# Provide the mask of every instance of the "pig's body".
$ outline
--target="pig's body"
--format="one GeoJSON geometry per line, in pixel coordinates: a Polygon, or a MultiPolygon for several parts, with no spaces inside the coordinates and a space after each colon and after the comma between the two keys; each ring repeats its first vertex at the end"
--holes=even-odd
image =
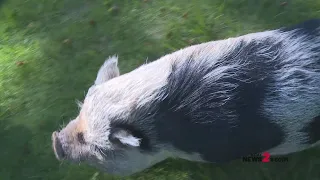
{"type": "Polygon", "coordinates": [[[250,34],[234,38],[195,45],[165,56],[149,64],[144,65],[129,73],[119,76],[116,57],[110,58],[100,70],[94,85],[90,88],[79,116],[62,131],[53,133],[54,148],[58,159],[67,159],[73,161],[86,161],[107,172],[114,174],[128,175],[142,170],[169,157],[177,157],[195,161],[214,162],[225,162],[238,159],[249,154],[267,151],[273,154],[286,154],[303,150],[316,144],[320,139],[320,20],[312,20],[295,27],[250,34]]]}

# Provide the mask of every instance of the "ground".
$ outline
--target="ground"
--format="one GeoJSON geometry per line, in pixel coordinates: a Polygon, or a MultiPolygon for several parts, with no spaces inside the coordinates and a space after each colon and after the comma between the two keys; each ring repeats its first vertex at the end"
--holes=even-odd
{"type": "MultiPolygon", "coordinates": [[[[121,179],[100,172],[85,165],[73,165],[57,162],[51,148],[51,133],[77,115],[78,111],[76,100],[83,100],[86,91],[94,81],[98,69],[108,55],[118,54],[121,73],[125,73],[148,61],[152,61],[168,53],[192,44],[231,37],[253,32],[282,27],[320,16],[320,0],[293,0],[289,1],[251,0],[195,0],[189,1],[175,0],[52,0],[0,0],[0,160],[0,180],[59,180],[88,180],[121,179]]],[[[236,180],[247,179],[260,180],[264,179],[313,180],[320,179],[320,153],[316,148],[307,151],[290,155],[287,163],[246,163],[239,160],[228,164],[218,165],[207,165],[179,160],[167,160],[145,171],[124,179],[129,180],[176,179],[183,180],[232,179],[236,180]]]]}

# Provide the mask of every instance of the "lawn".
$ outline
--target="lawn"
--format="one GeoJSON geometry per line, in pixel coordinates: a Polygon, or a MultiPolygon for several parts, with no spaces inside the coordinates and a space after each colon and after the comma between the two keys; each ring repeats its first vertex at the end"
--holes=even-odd
{"type": "MultiPolygon", "coordinates": [[[[320,0],[293,0],[289,1],[269,0],[218,0],[213,1],[207,0],[105,0],[0,0],[0,180],[88,180],[121,179],[104,174],[83,164],[77,165],[57,162],[51,148],[51,133],[77,115],[78,111],[76,100],[82,100],[88,88],[94,81],[98,69],[108,55],[118,54],[121,73],[125,73],[134,69],[147,60],[152,61],[168,53],[192,44],[231,37],[253,32],[276,28],[293,24],[311,18],[320,17],[320,0]]],[[[320,153],[316,148],[307,151],[290,155],[288,163],[269,163],[261,164],[236,161],[229,164],[217,165],[208,165],[178,160],[168,160],[134,176],[122,179],[131,180],[173,179],[186,180],[232,179],[267,180],[271,179],[292,180],[313,180],[320,179],[320,153]]]]}

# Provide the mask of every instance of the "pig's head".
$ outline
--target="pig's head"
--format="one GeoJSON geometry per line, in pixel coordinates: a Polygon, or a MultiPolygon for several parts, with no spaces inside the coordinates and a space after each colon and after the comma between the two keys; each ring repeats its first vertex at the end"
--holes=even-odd
{"type": "MultiPolygon", "coordinates": [[[[136,104],[140,105],[152,98],[152,88],[157,89],[156,84],[161,84],[159,78],[154,80],[148,81],[151,84],[146,84],[133,75],[125,75],[119,76],[119,70],[117,66],[118,61],[115,55],[106,61],[100,69],[94,84],[89,90],[81,107],[79,115],[66,126],[62,130],[53,132],[52,136],[53,148],[57,159],[76,163],[85,162],[100,169],[105,172],[118,175],[128,175],[142,170],[168,157],[164,152],[154,154],[146,152],[151,143],[149,137],[133,127],[122,122],[132,121],[142,114],[133,113],[138,108],[136,104]],[[143,85],[138,83],[144,83],[143,85]]],[[[144,112],[143,118],[146,119],[149,113],[144,112]]],[[[165,72],[159,72],[160,74],[165,72]]]]}

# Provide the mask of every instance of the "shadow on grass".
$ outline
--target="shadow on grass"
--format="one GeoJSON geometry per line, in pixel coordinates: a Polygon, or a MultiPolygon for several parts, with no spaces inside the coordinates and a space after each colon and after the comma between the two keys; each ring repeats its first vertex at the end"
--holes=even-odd
{"type": "MultiPolygon", "coordinates": [[[[0,138],[1,146],[0,144],[1,150],[0,157],[1,161],[0,166],[0,174],[2,180],[9,180],[18,174],[14,173],[22,173],[23,170],[20,165],[25,163],[25,157],[29,156],[31,152],[29,141],[31,140],[32,134],[29,129],[21,125],[15,125],[11,124],[9,119],[2,119],[0,122],[0,138]],[[14,168],[17,171],[13,171],[14,168]]],[[[8,116],[3,115],[3,117],[8,118],[8,116]]]]}
{"type": "MultiPolygon", "coordinates": [[[[20,85],[23,90],[16,95],[19,108],[19,114],[12,117],[16,122],[32,124],[32,133],[21,125],[14,126],[6,131],[8,121],[1,115],[1,121],[4,131],[0,127],[1,139],[6,145],[3,157],[13,165],[4,165],[6,172],[5,176],[14,179],[67,179],[88,180],[95,171],[85,166],[61,165],[55,160],[52,152],[50,139],[52,131],[57,129],[60,125],[78,114],[74,99],[83,99],[84,93],[93,82],[99,67],[107,56],[117,53],[119,57],[121,72],[128,72],[144,62],[146,58],[153,60],[167,53],[191,44],[224,38],[261,30],[275,28],[295,23],[316,16],[316,11],[320,5],[314,6],[312,1],[288,1],[286,5],[281,5],[282,1],[273,1],[265,0],[257,2],[252,0],[222,1],[212,1],[204,0],[187,4],[183,1],[154,1],[149,3],[125,1],[118,1],[115,7],[115,1],[109,1],[105,4],[101,1],[46,1],[31,0],[24,2],[17,0],[10,5],[14,12],[15,28],[24,37],[15,43],[29,42],[35,47],[28,57],[19,57],[28,63],[15,70],[14,77],[18,79],[15,83],[20,85]],[[25,145],[28,150],[29,154],[23,154],[25,145]],[[18,142],[11,144],[8,137],[18,142]],[[25,158],[21,160],[17,154],[21,154],[25,158]]],[[[238,179],[306,179],[302,177],[316,178],[316,169],[313,165],[320,161],[314,150],[292,156],[292,161],[286,164],[247,164],[238,161],[218,166],[212,165],[206,165],[179,160],[168,160],[157,165],[128,179],[238,179]]],[[[97,177],[111,178],[106,175],[101,174],[97,177]]],[[[11,37],[17,36],[12,32],[11,37]]]]}
{"type": "Polygon", "coordinates": [[[290,25],[304,21],[308,19],[313,18],[319,17],[320,13],[319,8],[320,3],[316,1],[310,0],[306,1],[298,0],[291,0],[285,1],[281,0],[271,1],[265,1],[243,0],[237,1],[224,1],[223,5],[225,9],[226,15],[235,19],[239,22],[239,31],[242,32],[247,29],[248,29],[247,25],[249,25],[249,29],[251,31],[256,31],[257,28],[262,30],[271,29],[277,28],[290,25]],[[255,28],[255,30],[251,29],[250,28],[255,28]],[[250,25],[255,25],[252,27],[250,25]]]}
{"type": "Polygon", "coordinates": [[[0,8],[2,4],[3,6],[3,2],[4,4],[6,0],[0,0],[0,8]]]}

